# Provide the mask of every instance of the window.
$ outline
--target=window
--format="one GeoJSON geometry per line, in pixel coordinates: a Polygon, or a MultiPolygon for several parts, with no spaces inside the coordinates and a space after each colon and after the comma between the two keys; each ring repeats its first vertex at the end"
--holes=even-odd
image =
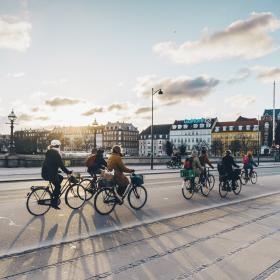
{"type": "Polygon", "coordinates": [[[246,130],[249,131],[250,131],[250,127],[252,127],[250,125],[246,125],[246,130]]]}
{"type": "Polygon", "coordinates": [[[220,131],[220,127],[216,127],[215,130],[215,132],[219,132],[220,131]]]}
{"type": "Polygon", "coordinates": [[[232,131],[233,131],[233,126],[229,126],[229,130],[232,131]]]}
{"type": "Polygon", "coordinates": [[[241,131],[242,131],[243,127],[244,126],[238,126],[238,130],[241,131]]]}
{"type": "Polygon", "coordinates": [[[227,126],[223,126],[223,131],[226,131],[227,130],[227,126]]]}

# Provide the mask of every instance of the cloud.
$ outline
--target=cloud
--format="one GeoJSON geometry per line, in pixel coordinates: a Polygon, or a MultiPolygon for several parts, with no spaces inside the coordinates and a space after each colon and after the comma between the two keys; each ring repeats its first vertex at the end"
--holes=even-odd
{"type": "Polygon", "coordinates": [[[23,113],[19,115],[17,120],[20,122],[29,122],[37,120],[44,121],[49,120],[49,117],[45,116],[37,116],[29,114],[23,113]]]}
{"type": "Polygon", "coordinates": [[[225,101],[226,103],[231,105],[233,108],[244,109],[251,105],[255,103],[256,99],[256,97],[254,96],[247,96],[240,94],[238,95],[232,96],[226,99],[225,101]]]}
{"type": "Polygon", "coordinates": [[[151,111],[151,107],[142,107],[138,108],[135,112],[135,114],[141,114],[150,113],[151,111]]]}
{"type": "Polygon", "coordinates": [[[50,100],[47,100],[46,99],[45,104],[53,107],[66,106],[71,105],[75,105],[82,102],[82,100],[78,99],[74,99],[63,97],[56,97],[50,100]]]}
{"type": "Polygon", "coordinates": [[[17,51],[23,52],[27,50],[30,46],[31,39],[30,34],[31,29],[32,27],[31,23],[27,22],[28,21],[23,21],[13,17],[2,17],[4,16],[0,17],[0,48],[16,50],[17,51]]]}
{"type": "Polygon", "coordinates": [[[97,113],[102,113],[106,110],[102,107],[95,107],[97,108],[93,108],[81,114],[84,116],[91,116],[97,113]]]}
{"type": "Polygon", "coordinates": [[[56,86],[65,84],[69,82],[70,81],[66,78],[59,78],[61,79],[53,80],[45,80],[41,83],[44,85],[51,86],[56,86]]]}
{"type": "Polygon", "coordinates": [[[153,47],[154,52],[160,56],[165,57],[176,63],[185,64],[195,63],[217,59],[230,58],[235,58],[252,59],[264,56],[280,48],[269,34],[280,28],[280,22],[271,12],[263,13],[258,13],[252,12],[248,20],[237,20],[221,31],[211,34],[204,34],[200,40],[196,41],[187,41],[178,46],[175,42],[160,42],[153,47]]]}
{"type": "Polygon", "coordinates": [[[124,103],[125,104],[119,104],[115,103],[117,104],[113,104],[109,106],[107,110],[109,111],[118,110],[126,110],[128,108],[128,104],[124,103]]]}
{"type": "Polygon", "coordinates": [[[38,112],[39,111],[39,107],[34,107],[30,109],[32,110],[30,111],[34,112],[38,112]]]}
{"type": "Polygon", "coordinates": [[[257,73],[257,78],[263,82],[266,83],[270,83],[274,81],[279,81],[280,79],[280,68],[278,67],[268,67],[256,66],[251,69],[257,73]]]}
{"type": "Polygon", "coordinates": [[[174,78],[167,77],[167,78],[158,79],[154,77],[150,76],[148,77],[139,78],[135,90],[139,96],[146,97],[151,97],[151,91],[152,87],[156,89],[162,89],[163,94],[158,97],[159,101],[166,105],[173,105],[187,99],[190,100],[200,100],[204,97],[210,94],[213,89],[219,84],[219,80],[205,76],[201,76],[193,78],[187,76],[183,76],[174,78]]]}
{"type": "Polygon", "coordinates": [[[236,75],[231,78],[226,82],[229,84],[234,84],[245,81],[250,75],[251,74],[251,70],[247,68],[242,68],[244,69],[240,69],[236,75]]]}
{"type": "Polygon", "coordinates": [[[9,77],[16,78],[20,78],[26,75],[25,74],[24,72],[20,72],[18,73],[12,73],[14,74],[9,73],[8,76],[9,77]]]}

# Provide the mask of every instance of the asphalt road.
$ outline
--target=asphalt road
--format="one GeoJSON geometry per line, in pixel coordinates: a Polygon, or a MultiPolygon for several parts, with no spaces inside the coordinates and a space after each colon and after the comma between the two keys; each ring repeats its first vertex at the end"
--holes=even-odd
{"type": "MultiPolygon", "coordinates": [[[[37,218],[30,216],[25,207],[25,196],[32,182],[0,183],[0,279],[123,279],[125,272],[131,272],[129,279],[251,279],[278,261],[279,251],[279,223],[280,211],[279,194],[280,167],[258,169],[259,179],[257,184],[244,186],[239,196],[231,194],[225,200],[219,197],[217,184],[207,199],[196,192],[190,201],[185,200],[181,193],[181,180],[177,174],[146,175],[145,184],[148,191],[148,202],[141,211],[132,211],[127,202],[122,206],[117,206],[112,214],[104,217],[95,212],[91,200],[79,211],[70,210],[63,201],[61,211],[51,209],[44,217],[37,218]],[[261,262],[260,270],[251,275],[242,265],[234,272],[227,262],[229,272],[225,271],[222,278],[207,278],[211,273],[201,277],[210,267],[210,259],[216,265],[222,265],[225,259],[245,250],[241,249],[258,243],[273,235],[275,240],[275,248],[269,243],[272,258],[268,261],[270,253],[263,253],[268,258],[261,262]],[[210,249],[199,244],[207,240],[215,242],[209,245],[211,249],[207,259],[201,252],[210,249]],[[199,242],[193,256],[186,250],[191,242],[199,242]],[[263,220],[269,228],[264,231],[258,228],[263,220]],[[184,252],[185,263],[180,257],[174,259],[175,254],[184,252]],[[135,248],[133,241],[142,240],[135,248]],[[168,270],[165,263],[172,261],[168,266],[174,267],[168,270]],[[253,198],[274,194],[258,200],[253,198]],[[238,231],[246,227],[246,234],[238,231]],[[146,238],[151,239],[148,248],[146,238]],[[225,219],[223,215],[229,215],[230,219],[225,219]],[[185,228],[193,224],[194,229],[185,228]],[[184,236],[177,231],[184,230],[184,236]],[[168,230],[165,237],[161,235],[168,230]],[[240,277],[233,278],[234,273],[240,277]],[[231,234],[236,231],[236,235],[231,234]]],[[[275,274],[278,266],[274,265],[275,274]]]]}

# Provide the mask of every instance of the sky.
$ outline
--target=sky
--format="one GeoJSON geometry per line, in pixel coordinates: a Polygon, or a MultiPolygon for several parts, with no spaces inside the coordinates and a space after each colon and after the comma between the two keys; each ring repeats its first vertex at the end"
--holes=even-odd
{"type": "Polygon", "coordinates": [[[280,6],[277,0],[256,1],[250,0],[223,1],[179,0],[167,1],[106,0],[102,1],[88,0],[75,1],[71,0],[50,1],[34,0],[0,0],[0,134],[9,132],[7,116],[13,108],[17,118],[16,129],[31,128],[51,128],[55,126],[91,125],[95,119],[101,124],[117,121],[132,122],[140,131],[151,124],[151,98],[152,90],[162,89],[163,95],[154,94],[154,124],[172,123],[177,120],[206,117],[217,117],[221,121],[235,120],[238,116],[255,117],[262,115],[264,108],[272,108],[273,81],[276,80],[276,106],[280,106],[279,102],[280,86],[280,6]]]}

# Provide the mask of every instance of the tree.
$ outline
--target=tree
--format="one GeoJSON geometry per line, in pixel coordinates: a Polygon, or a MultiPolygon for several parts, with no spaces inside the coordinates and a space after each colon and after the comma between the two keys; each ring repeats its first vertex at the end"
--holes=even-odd
{"type": "Polygon", "coordinates": [[[185,155],[186,151],[186,146],[183,144],[179,146],[179,151],[181,155],[185,155]]]}
{"type": "Polygon", "coordinates": [[[221,140],[219,139],[215,140],[213,140],[212,143],[212,149],[211,149],[213,154],[216,156],[219,155],[217,156],[221,156],[223,152],[223,144],[221,140]]]}
{"type": "Polygon", "coordinates": [[[235,157],[236,155],[237,154],[235,153],[240,152],[241,148],[241,144],[239,140],[235,140],[233,141],[232,141],[230,145],[230,149],[234,155],[235,157]]]}
{"type": "Polygon", "coordinates": [[[173,146],[171,142],[169,141],[167,141],[165,147],[166,154],[169,156],[171,156],[173,152],[173,146]]]}

